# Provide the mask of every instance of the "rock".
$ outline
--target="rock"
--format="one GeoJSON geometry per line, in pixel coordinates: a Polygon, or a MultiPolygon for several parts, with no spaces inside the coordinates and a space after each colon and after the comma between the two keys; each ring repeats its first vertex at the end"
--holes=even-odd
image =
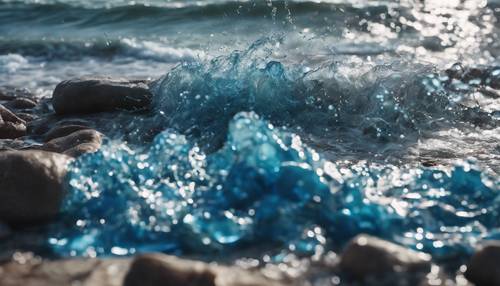
{"type": "Polygon", "coordinates": [[[6,263],[0,265],[0,285],[5,286],[16,286],[20,285],[27,286],[65,286],[69,285],[92,286],[122,286],[123,278],[130,264],[130,259],[67,259],[52,261],[44,261],[28,253],[15,253],[12,259],[6,263]]]}
{"type": "Polygon", "coordinates": [[[13,139],[24,136],[27,133],[26,122],[17,116],[8,109],[1,105],[0,106],[0,139],[13,139]]]}
{"type": "Polygon", "coordinates": [[[66,136],[71,134],[77,131],[86,129],[90,129],[88,126],[71,124],[72,125],[57,126],[49,130],[44,136],[44,141],[47,142],[53,139],[66,136]]]}
{"type": "Polygon", "coordinates": [[[413,273],[429,273],[431,266],[431,259],[430,255],[412,250],[396,244],[366,235],[359,235],[351,240],[343,251],[340,262],[340,268],[357,278],[361,279],[366,277],[398,272],[413,273]]]}
{"type": "Polygon", "coordinates": [[[85,153],[94,152],[98,150],[101,145],[101,140],[102,134],[94,130],[90,129],[82,129],[65,136],[53,139],[43,145],[41,149],[46,151],[62,153],[72,157],[76,157],[85,153]]]}
{"type": "Polygon", "coordinates": [[[134,110],[146,108],[151,104],[152,95],[146,83],[142,81],[131,81],[123,79],[88,77],[90,78],[77,78],[62,82],[57,85],[53,93],[52,102],[55,111],[59,114],[72,114],[91,113],[122,110],[134,110]]]}
{"type": "Polygon", "coordinates": [[[69,157],[55,153],[40,151],[7,151],[0,153],[0,220],[11,225],[19,226],[21,224],[28,224],[47,221],[54,217],[58,212],[63,195],[63,181],[66,171],[66,166],[69,161],[69,157]]]}
{"type": "Polygon", "coordinates": [[[470,281],[476,284],[476,286],[495,286],[500,285],[500,243],[499,239],[494,241],[489,241],[478,247],[475,253],[472,257],[468,265],[464,276],[470,281]]]}
{"type": "Polygon", "coordinates": [[[37,119],[39,118],[35,115],[27,113],[24,113],[20,112],[22,113],[17,113],[16,115],[27,123],[37,119]]]}
{"type": "Polygon", "coordinates": [[[37,106],[37,103],[34,101],[30,99],[26,98],[15,98],[7,103],[6,106],[12,109],[31,109],[37,106]]]}
{"type": "Polygon", "coordinates": [[[109,259],[92,259],[84,258],[49,261],[38,258],[29,253],[15,253],[11,259],[0,265],[0,286],[65,286],[69,285],[92,286],[127,286],[136,285],[147,286],[156,285],[167,286],[171,285],[180,286],[191,286],[195,285],[208,286],[214,285],[221,286],[284,286],[256,274],[236,267],[222,267],[195,261],[191,261],[161,254],[154,254],[142,255],[135,258],[109,259]]]}
{"type": "Polygon", "coordinates": [[[5,224],[1,222],[0,223],[0,240],[4,239],[10,236],[11,235],[11,231],[10,227],[5,224]]]}
{"type": "Polygon", "coordinates": [[[161,254],[148,254],[136,257],[132,263],[129,271],[125,277],[123,286],[176,286],[180,285],[187,286],[272,286],[284,285],[278,282],[270,280],[257,273],[253,273],[236,267],[228,267],[181,259],[174,257],[161,254]]]}
{"type": "Polygon", "coordinates": [[[13,139],[0,139],[0,151],[11,151],[24,149],[28,149],[34,146],[32,145],[34,144],[25,141],[13,139]]]}
{"type": "Polygon", "coordinates": [[[167,256],[150,254],[139,256],[134,260],[124,280],[124,286],[167,286],[171,285],[196,286],[215,286],[216,273],[205,264],[200,262],[186,261],[167,256]]]}

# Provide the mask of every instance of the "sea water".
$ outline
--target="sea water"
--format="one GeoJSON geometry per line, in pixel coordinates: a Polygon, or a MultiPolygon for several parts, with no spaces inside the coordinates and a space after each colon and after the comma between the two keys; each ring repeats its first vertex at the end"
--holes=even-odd
{"type": "Polygon", "coordinates": [[[456,270],[483,240],[499,238],[500,92],[499,2],[482,0],[450,1],[111,1],[0,1],[0,83],[32,88],[41,96],[49,96],[55,84],[69,77],[94,74],[149,78],[154,97],[151,109],[136,113],[122,113],[95,127],[108,136],[99,152],[82,156],[71,164],[66,182],[67,194],[59,219],[45,229],[44,243],[56,256],[120,256],[153,251],[215,259],[225,255],[237,258],[252,256],[266,262],[281,263],[291,254],[313,260],[340,251],[349,239],[364,232],[431,254],[436,264],[456,270]]]}

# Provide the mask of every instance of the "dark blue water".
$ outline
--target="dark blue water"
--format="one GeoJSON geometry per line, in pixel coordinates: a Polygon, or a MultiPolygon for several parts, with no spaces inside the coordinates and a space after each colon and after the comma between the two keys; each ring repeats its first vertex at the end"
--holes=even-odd
{"type": "Polygon", "coordinates": [[[48,245],[57,256],[119,256],[151,251],[200,256],[210,260],[226,255],[239,259],[249,255],[268,263],[267,255],[273,256],[273,263],[289,262],[289,254],[313,260],[339,251],[348,240],[359,233],[369,233],[431,254],[436,264],[456,270],[469,257],[475,245],[486,239],[499,239],[500,203],[500,135],[498,123],[500,113],[499,2],[472,1],[312,1],[146,1],[134,3],[115,1],[0,1],[0,83],[26,86],[46,97],[60,79],[87,74],[104,74],[155,79],[150,85],[154,93],[153,106],[146,113],[121,113],[98,127],[109,137],[99,152],[83,156],[72,164],[67,180],[68,193],[59,220],[48,227],[48,245]]]}

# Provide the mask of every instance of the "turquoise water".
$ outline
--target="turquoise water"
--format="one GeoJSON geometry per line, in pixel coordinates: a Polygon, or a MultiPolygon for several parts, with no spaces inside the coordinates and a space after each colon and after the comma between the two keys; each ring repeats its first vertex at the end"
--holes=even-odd
{"type": "Polygon", "coordinates": [[[76,76],[99,74],[150,79],[154,98],[150,111],[94,116],[95,128],[108,136],[99,152],[83,156],[72,164],[67,180],[68,194],[58,220],[43,230],[42,243],[57,256],[124,256],[150,251],[199,256],[211,261],[227,255],[241,260],[248,255],[266,262],[283,263],[289,253],[310,261],[339,252],[345,243],[358,233],[369,233],[433,255],[434,262],[454,272],[469,256],[474,246],[486,239],[499,239],[500,107],[500,59],[499,32],[500,2],[494,1],[138,1],[0,1],[0,83],[28,87],[41,97],[48,96],[59,81],[76,76]]]}

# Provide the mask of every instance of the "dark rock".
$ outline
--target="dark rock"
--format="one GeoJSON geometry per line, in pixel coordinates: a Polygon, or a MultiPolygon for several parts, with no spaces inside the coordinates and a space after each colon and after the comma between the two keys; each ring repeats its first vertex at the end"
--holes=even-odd
{"type": "Polygon", "coordinates": [[[477,286],[495,286],[500,285],[500,241],[499,240],[486,242],[478,248],[468,264],[465,274],[466,278],[477,286]]]}
{"type": "Polygon", "coordinates": [[[78,78],[59,83],[54,90],[52,101],[54,109],[58,114],[70,114],[91,113],[122,110],[134,110],[146,108],[150,105],[152,96],[147,84],[141,81],[131,81],[124,79],[100,78],[78,78]]]}
{"type": "Polygon", "coordinates": [[[98,132],[94,130],[90,129],[82,129],[65,136],[53,139],[43,145],[41,149],[47,151],[62,153],[74,157],[78,156],[84,153],[93,152],[97,151],[101,145],[101,139],[102,135],[98,132]]]}
{"type": "Polygon", "coordinates": [[[15,98],[7,103],[6,105],[8,108],[15,109],[31,109],[37,106],[37,103],[34,101],[30,99],[26,98],[15,98]]]}
{"type": "Polygon", "coordinates": [[[125,277],[123,286],[176,286],[180,285],[187,286],[276,286],[283,284],[265,278],[261,275],[257,273],[253,273],[234,267],[226,267],[207,264],[202,262],[186,260],[161,254],[149,254],[136,257],[132,263],[129,271],[125,277]]]}
{"type": "Polygon", "coordinates": [[[8,151],[0,153],[0,220],[12,225],[28,224],[47,221],[54,217],[58,212],[63,195],[63,181],[66,171],[66,166],[69,161],[69,157],[55,153],[39,151],[8,151]]]}
{"type": "Polygon", "coordinates": [[[17,116],[8,109],[1,105],[0,106],[0,139],[13,139],[24,136],[27,133],[26,122],[17,116]]]}
{"type": "Polygon", "coordinates": [[[431,265],[431,257],[427,254],[415,251],[396,244],[366,235],[359,235],[351,240],[343,251],[339,267],[343,270],[359,279],[363,278],[391,273],[426,273],[430,271],[431,265]]]}
{"type": "Polygon", "coordinates": [[[77,131],[87,129],[91,129],[87,126],[83,125],[65,125],[63,126],[57,126],[53,128],[44,135],[44,141],[47,142],[53,139],[61,137],[64,137],[73,133],[77,131]]]}
{"type": "Polygon", "coordinates": [[[11,235],[11,231],[10,227],[5,224],[1,222],[0,223],[0,240],[4,239],[10,236],[11,235]]]}
{"type": "Polygon", "coordinates": [[[167,286],[172,285],[195,286],[215,286],[215,273],[203,263],[182,261],[168,256],[150,254],[136,257],[132,263],[131,267],[124,280],[124,286],[167,286]]]}
{"type": "Polygon", "coordinates": [[[37,119],[39,118],[35,115],[27,113],[17,113],[16,115],[27,123],[37,119]]]}
{"type": "Polygon", "coordinates": [[[445,71],[448,77],[452,79],[461,79],[464,73],[464,68],[461,63],[454,63],[450,68],[445,71]]]}

